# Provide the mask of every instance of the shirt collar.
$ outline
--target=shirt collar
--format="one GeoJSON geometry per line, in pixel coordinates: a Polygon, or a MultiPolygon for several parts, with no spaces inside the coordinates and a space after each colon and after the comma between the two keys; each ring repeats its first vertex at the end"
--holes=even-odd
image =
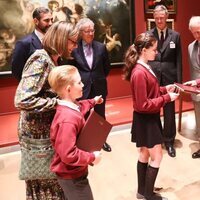
{"type": "Polygon", "coordinates": [[[36,35],[39,39],[42,43],[42,40],[44,36],[44,34],[35,29],[34,31],[36,35]]]}
{"type": "Polygon", "coordinates": [[[88,44],[83,40],[82,41],[82,45],[85,46],[88,44]]]}
{"type": "Polygon", "coordinates": [[[158,28],[157,29],[158,33],[161,34],[161,31],[163,31],[164,36],[166,33],[167,27],[162,30],[161,30],[158,28]]]}
{"type": "Polygon", "coordinates": [[[156,77],[155,73],[153,71],[150,66],[141,60],[137,60],[137,63],[143,65],[149,72],[150,70],[150,73],[154,75],[156,77]]]}
{"type": "Polygon", "coordinates": [[[90,45],[92,48],[92,43],[89,44],[84,41],[83,39],[82,42],[82,46],[85,48],[89,47],[87,46],[90,45]]]}
{"type": "Polygon", "coordinates": [[[80,107],[77,105],[75,103],[64,100],[60,100],[58,99],[57,101],[58,105],[66,106],[70,108],[79,112],[80,112],[80,107]]]}
{"type": "Polygon", "coordinates": [[[151,69],[148,64],[147,64],[141,60],[137,60],[137,63],[142,65],[149,70],[151,69]]]}
{"type": "Polygon", "coordinates": [[[198,49],[200,46],[200,41],[196,40],[194,44],[198,49]]]}

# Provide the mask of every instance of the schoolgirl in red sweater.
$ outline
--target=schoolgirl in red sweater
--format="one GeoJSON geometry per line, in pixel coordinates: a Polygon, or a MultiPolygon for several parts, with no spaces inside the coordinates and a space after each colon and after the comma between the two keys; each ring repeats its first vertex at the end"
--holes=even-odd
{"type": "Polygon", "coordinates": [[[139,155],[137,166],[138,184],[138,191],[136,195],[138,199],[153,200],[165,200],[167,199],[158,195],[153,192],[154,185],[162,158],[162,147],[161,145],[163,141],[162,134],[162,130],[160,118],[160,109],[169,102],[173,101],[178,98],[178,94],[173,92],[175,89],[175,85],[169,85],[161,88],[157,79],[148,62],[154,60],[157,53],[157,39],[147,33],[142,33],[136,37],[133,45],[129,47],[125,55],[124,78],[130,82],[132,94],[134,112],[133,113],[133,120],[131,134],[132,132],[132,137],[131,141],[137,144],[139,155]]]}

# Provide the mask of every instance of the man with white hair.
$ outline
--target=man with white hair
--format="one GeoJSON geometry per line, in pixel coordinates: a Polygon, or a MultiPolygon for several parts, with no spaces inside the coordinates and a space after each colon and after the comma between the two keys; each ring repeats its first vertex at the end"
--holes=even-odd
{"type": "MultiPolygon", "coordinates": [[[[110,63],[107,50],[105,45],[99,42],[94,40],[94,32],[95,34],[94,23],[88,18],[83,18],[78,21],[77,25],[76,25],[80,32],[80,40],[78,43],[78,48],[74,49],[72,55],[75,61],[75,65],[79,71],[82,81],[84,85],[83,92],[83,99],[93,98],[96,96],[101,95],[104,100],[103,104],[95,105],[94,110],[105,119],[105,109],[106,97],[108,92],[107,87],[107,77],[109,73],[110,69],[110,63]]],[[[102,148],[109,153],[111,150],[111,146],[105,142],[102,148]]]]}
{"type": "MultiPolygon", "coordinates": [[[[189,29],[193,35],[193,36],[195,40],[191,43],[189,44],[188,49],[189,58],[190,68],[191,79],[194,79],[191,81],[189,81],[185,83],[185,84],[193,86],[200,86],[200,16],[192,16],[189,22],[189,29]]],[[[196,121],[196,131],[198,139],[200,140],[200,96],[192,94],[192,98],[194,106],[195,117],[196,121]]],[[[192,158],[200,158],[200,148],[199,150],[195,152],[192,154],[192,158]]]]}

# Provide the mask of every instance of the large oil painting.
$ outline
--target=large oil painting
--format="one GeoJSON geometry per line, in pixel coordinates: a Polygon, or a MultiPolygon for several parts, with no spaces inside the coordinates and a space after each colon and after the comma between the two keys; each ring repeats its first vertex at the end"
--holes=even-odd
{"type": "Polygon", "coordinates": [[[60,20],[64,20],[75,23],[81,18],[88,17],[94,21],[95,25],[95,39],[104,43],[108,50],[112,65],[120,65],[123,61],[123,56],[125,51],[132,42],[132,38],[134,38],[133,8],[134,0],[0,0],[0,8],[1,12],[0,23],[0,74],[11,74],[11,62],[12,52],[15,45],[16,41],[35,30],[32,18],[32,13],[35,8],[41,6],[48,7],[52,12],[54,22],[60,20]]]}
{"type": "Polygon", "coordinates": [[[167,7],[165,8],[167,8],[169,13],[172,14],[176,14],[177,0],[144,0],[144,3],[145,13],[153,13],[153,8],[154,10],[155,6],[159,5],[163,5],[167,7]]]}

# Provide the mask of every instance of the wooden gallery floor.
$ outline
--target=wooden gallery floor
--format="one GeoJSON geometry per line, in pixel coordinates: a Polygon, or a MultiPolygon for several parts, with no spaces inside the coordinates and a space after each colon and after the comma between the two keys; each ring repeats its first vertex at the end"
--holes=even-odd
{"type": "MultiPolygon", "coordinates": [[[[95,200],[134,200],[137,186],[136,167],[137,158],[138,154],[134,144],[130,143],[130,124],[123,125],[114,127],[108,138],[108,142],[112,147],[112,153],[102,152],[103,158],[99,166],[91,167],[89,177],[95,200]]],[[[162,195],[168,197],[169,200],[200,200],[200,159],[192,159],[191,154],[200,147],[194,132],[195,125],[193,111],[183,113],[182,125],[182,129],[181,133],[177,133],[176,143],[177,153],[177,158],[170,158],[167,154],[165,150],[163,150],[164,154],[163,160],[161,164],[161,168],[158,175],[156,186],[164,188],[161,191],[162,195]]],[[[14,146],[10,147],[7,147],[0,149],[0,200],[25,200],[25,186],[23,181],[18,180],[18,173],[20,157],[20,153],[18,150],[19,146],[14,146]]]]}

